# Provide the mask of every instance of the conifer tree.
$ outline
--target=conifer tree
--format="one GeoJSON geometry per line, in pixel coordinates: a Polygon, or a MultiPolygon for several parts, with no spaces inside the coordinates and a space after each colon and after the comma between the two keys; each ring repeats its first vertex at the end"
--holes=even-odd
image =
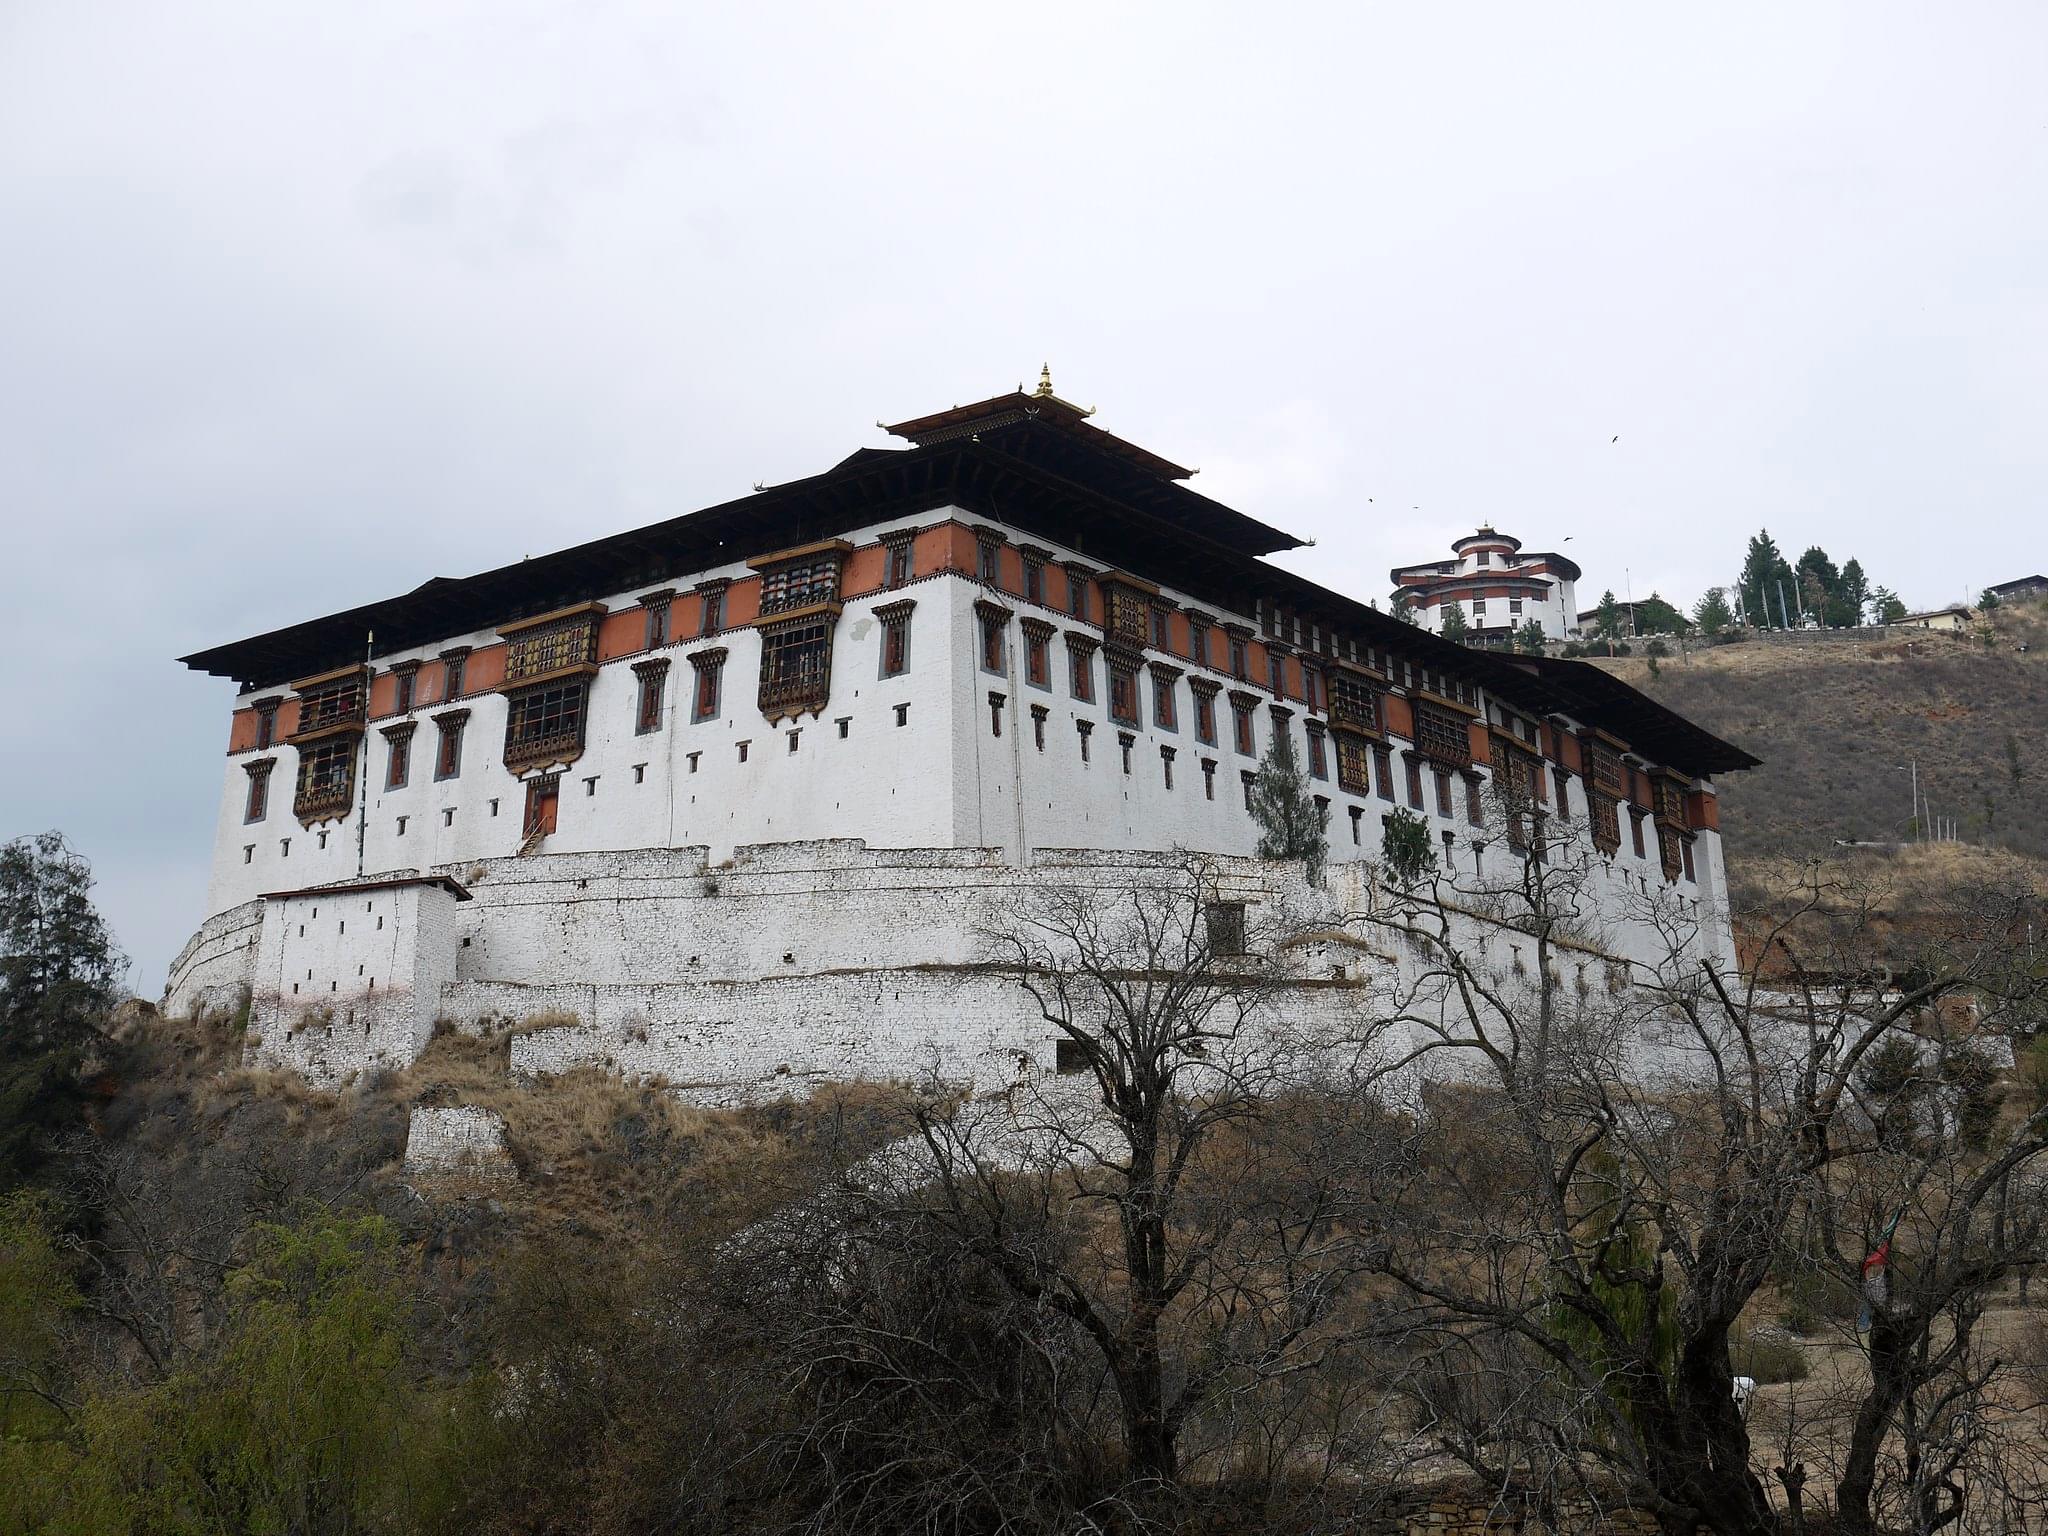
{"type": "Polygon", "coordinates": [[[1446,639],[1461,643],[1469,632],[1461,602],[1449,601],[1443,606],[1439,632],[1446,639]]]}
{"type": "Polygon", "coordinates": [[[1716,587],[1708,590],[1695,604],[1692,615],[1694,624],[1703,635],[1714,637],[1733,625],[1734,617],[1724,588],[1716,587]]]}
{"type": "Polygon", "coordinates": [[[1290,731],[1283,727],[1275,730],[1251,789],[1251,811],[1261,831],[1257,852],[1267,859],[1301,859],[1310,884],[1319,883],[1327,852],[1327,809],[1316,801],[1293,748],[1290,731]]]}

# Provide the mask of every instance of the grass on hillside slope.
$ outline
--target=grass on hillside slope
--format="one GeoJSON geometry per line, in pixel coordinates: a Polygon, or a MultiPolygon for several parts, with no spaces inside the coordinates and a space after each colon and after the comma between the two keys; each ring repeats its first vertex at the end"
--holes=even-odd
{"type": "Polygon", "coordinates": [[[1955,818],[1961,839],[2048,860],[2048,605],[1996,611],[1977,634],[1892,636],[1875,639],[1822,636],[1799,642],[1752,641],[1695,650],[1689,659],[1667,658],[1654,679],[1644,658],[1599,659],[1597,664],[1765,761],[1762,768],[1721,776],[1723,828],[1731,856],[1803,858],[1829,854],[1838,841],[1883,842],[1910,838],[1910,761],[1918,760],[1921,787],[1935,816],[1955,818]]]}

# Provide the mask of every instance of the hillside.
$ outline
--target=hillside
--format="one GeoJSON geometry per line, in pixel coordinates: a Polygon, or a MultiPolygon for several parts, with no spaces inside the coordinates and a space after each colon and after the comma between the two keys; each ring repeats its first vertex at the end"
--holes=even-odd
{"type": "Polygon", "coordinates": [[[1917,760],[1921,788],[1934,816],[1953,818],[1962,841],[2048,862],[2048,608],[2035,605],[1996,614],[1972,636],[1821,635],[1759,639],[1701,649],[1662,660],[1654,677],[1641,655],[1595,662],[1764,760],[1764,767],[1722,778],[1723,829],[1739,881],[1743,864],[1826,855],[1842,842],[1889,843],[1912,838],[1909,764],[1917,760]]]}

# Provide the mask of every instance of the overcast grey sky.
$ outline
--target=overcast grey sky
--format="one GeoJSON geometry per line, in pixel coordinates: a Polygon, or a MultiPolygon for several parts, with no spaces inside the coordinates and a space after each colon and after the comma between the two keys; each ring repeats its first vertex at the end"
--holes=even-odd
{"type": "Polygon", "coordinates": [[[1384,604],[1390,565],[1431,556],[1480,519],[1580,559],[1588,605],[1607,586],[1686,601],[1735,572],[1748,532],[1767,524],[1791,556],[1815,541],[1927,606],[2048,565],[2041,515],[2048,458],[2048,6],[1990,5],[968,5],[324,4],[0,0],[0,512],[7,530],[0,834],[59,827],[97,864],[103,901],[149,995],[200,914],[231,686],[177,669],[176,654],[697,507],[828,466],[895,420],[1028,381],[1041,363],[1108,428],[1202,470],[1195,487],[1320,542],[1291,564],[1384,604]]]}

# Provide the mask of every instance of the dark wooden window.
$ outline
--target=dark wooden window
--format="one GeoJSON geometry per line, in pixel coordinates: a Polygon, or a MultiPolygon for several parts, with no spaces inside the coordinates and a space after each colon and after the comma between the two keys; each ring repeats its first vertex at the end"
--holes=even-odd
{"type": "Polygon", "coordinates": [[[1044,601],[1044,564],[1041,558],[1026,555],[1023,559],[1023,595],[1028,602],[1042,605],[1044,601]]]}
{"type": "Polygon", "coordinates": [[[1421,770],[1421,759],[1413,752],[1408,752],[1404,757],[1408,794],[1408,804],[1415,810],[1423,810],[1425,806],[1421,770]]]}
{"type": "Polygon", "coordinates": [[[1309,728],[1306,733],[1308,750],[1309,768],[1313,777],[1320,779],[1328,779],[1327,747],[1323,730],[1316,728],[1309,728]]]}
{"type": "Polygon", "coordinates": [[[671,610],[669,601],[664,600],[647,604],[645,612],[645,624],[644,647],[650,650],[666,645],[669,639],[671,610]]]}
{"type": "Polygon", "coordinates": [[[1081,756],[1084,766],[1090,761],[1091,739],[1093,723],[1085,720],[1078,720],[1076,724],[1081,756]]]}
{"type": "Polygon", "coordinates": [[[394,669],[394,711],[401,714],[410,712],[414,706],[417,663],[394,669]]]}
{"type": "Polygon", "coordinates": [[[1268,654],[1268,687],[1276,698],[1285,697],[1285,662],[1283,657],[1277,654],[1268,654]]]}
{"type": "Polygon", "coordinates": [[[1195,732],[1198,740],[1205,744],[1212,745],[1216,744],[1215,684],[1190,683],[1194,701],[1195,721],[1195,732]]]}
{"type": "Polygon", "coordinates": [[[1213,801],[1215,797],[1215,790],[1214,783],[1217,764],[1213,759],[1203,758],[1202,763],[1202,768],[1204,779],[1204,792],[1206,800],[1213,801]]]}
{"type": "Polygon", "coordinates": [[[354,802],[354,777],[359,737],[349,734],[322,738],[299,749],[299,771],[293,812],[304,822],[343,815],[354,802]]]}
{"type": "Polygon", "coordinates": [[[388,790],[405,787],[409,780],[410,748],[413,732],[411,725],[383,731],[387,744],[387,769],[384,787],[388,790]]]}
{"type": "Polygon", "coordinates": [[[1005,669],[1005,655],[1004,642],[1007,614],[982,608],[978,613],[981,633],[981,665],[984,671],[1001,674],[1005,669]]]}
{"type": "Polygon", "coordinates": [[[244,764],[248,778],[247,795],[245,805],[245,824],[264,820],[267,814],[268,789],[270,777],[275,765],[275,758],[244,764]]]}
{"type": "Polygon", "coordinates": [[[890,615],[882,620],[882,654],[881,675],[885,677],[899,676],[907,671],[910,614],[906,611],[890,615]]]}
{"type": "Polygon", "coordinates": [[[1633,849],[1636,858],[1644,858],[1646,852],[1643,832],[1644,816],[1637,808],[1631,806],[1630,815],[1633,849]]]}
{"type": "Polygon", "coordinates": [[[977,534],[977,579],[991,586],[1000,585],[1000,558],[1001,540],[996,536],[985,534],[977,534]]]}
{"type": "Polygon", "coordinates": [[[1387,746],[1375,744],[1373,750],[1377,792],[1382,801],[1393,802],[1396,798],[1393,778],[1391,750],[1387,746]]]}
{"type": "Polygon", "coordinates": [[[1338,783],[1346,792],[1363,796],[1371,793],[1371,787],[1367,755],[1370,746],[1364,739],[1345,731],[1338,731],[1335,735],[1338,783]]]}
{"type": "Polygon", "coordinates": [[[1415,742],[1417,750],[1436,761],[1454,767],[1463,767],[1471,763],[1471,736],[1466,718],[1452,711],[1418,701],[1414,705],[1415,723],[1415,742]]]}
{"type": "Polygon", "coordinates": [[[451,779],[459,776],[463,733],[468,714],[467,709],[450,712],[434,717],[438,733],[435,769],[435,780],[451,779]]]}
{"type": "Polygon", "coordinates": [[[1235,749],[1241,754],[1254,756],[1256,751],[1252,707],[1249,703],[1233,700],[1232,705],[1235,749]]]}
{"type": "Polygon", "coordinates": [[[1229,642],[1228,657],[1230,676],[1240,680],[1245,680],[1249,678],[1248,661],[1248,646],[1246,640],[1241,637],[1232,635],[1229,642]]]}
{"type": "Polygon", "coordinates": [[[1484,825],[1484,813],[1480,779],[1477,774],[1468,772],[1465,776],[1467,820],[1474,827],[1484,825]]]}
{"type": "Polygon", "coordinates": [[[725,589],[723,585],[704,588],[701,594],[700,637],[716,635],[724,629],[724,611],[725,589]]]}
{"type": "Polygon", "coordinates": [[[1036,750],[1042,753],[1045,749],[1045,729],[1049,713],[1044,705],[1031,705],[1031,715],[1033,724],[1034,742],[1036,750]]]}
{"type": "Polygon", "coordinates": [[[767,615],[837,601],[841,558],[835,553],[808,560],[801,560],[774,567],[762,574],[760,586],[760,613],[767,615]]]}
{"type": "Polygon", "coordinates": [[[1190,617],[1189,622],[1189,655],[1196,664],[1206,666],[1208,662],[1208,627],[1202,620],[1190,617]]]}
{"type": "Polygon", "coordinates": [[[1619,819],[1619,803],[1614,796],[1589,784],[1587,791],[1588,817],[1592,837],[1597,849],[1609,857],[1619,850],[1620,842],[1619,819]]]}
{"type": "Polygon", "coordinates": [[[887,565],[885,584],[890,590],[909,584],[913,574],[914,546],[913,538],[906,536],[887,541],[887,565]]]}
{"type": "Polygon", "coordinates": [[[1684,856],[1681,850],[1684,846],[1684,839],[1679,831],[1670,826],[1659,824],[1657,830],[1661,867],[1665,880],[1675,882],[1683,870],[1684,856]]]}
{"type": "Polygon", "coordinates": [[[559,803],[560,775],[548,775],[527,781],[522,827],[523,835],[531,840],[551,835],[556,829],[559,803]]]}
{"type": "Polygon", "coordinates": [[[509,695],[504,760],[508,767],[569,756],[581,751],[588,686],[587,679],[575,678],[509,695]]]}
{"type": "Polygon", "coordinates": [[[1170,620],[1167,611],[1158,607],[1153,607],[1150,611],[1150,637],[1153,648],[1163,651],[1170,651],[1170,620]]]}
{"type": "Polygon", "coordinates": [[[1075,618],[1086,621],[1089,615],[1088,590],[1088,577],[1081,572],[1070,568],[1067,573],[1068,595],[1068,611],[1075,618]]]}
{"type": "Polygon", "coordinates": [[[697,721],[709,720],[717,716],[721,708],[722,672],[727,653],[722,647],[693,654],[689,659],[695,671],[692,718],[697,721]]]}
{"type": "Polygon", "coordinates": [[[280,701],[274,698],[258,702],[255,706],[257,714],[257,736],[255,747],[259,750],[267,749],[274,743],[276,719],[280,701]]]}
{"type": "Polygon", "coordinates": [[[461,696],[465,688],[467,655],[452,655],[444,658],[444,700],[452,700],[461,696]]]}
{"type": "Polygon", "coordinates": [[[1102,585],[1104,608],[1103,625],[1109,634],[1135,647],[1143,646],[1149,637],[1148,616],[1150,610],[1148,596],[1117,581],[1106,580],[1102,585]]]}
{"type": "Polygon", "coordinates": [[[1380,729],[1379,691],[1362,679],[1347,673],[1337,673],[1329,684],[1328,712],[1333,722],[1343,723],[1376,734],[1380,729]]]}
{"type": "Polygon", "coordinates": [[[659,730],[662,723],[668,662],[664,661],[638,664],[634,668],[638,685],[635,721],[635,734],[646,734],[659,730]]]}
{"type": "Polygon", "coordinates": [[[1685,879],[1689,881],[1696,880],[1693,842],[1689,839],[1681,839],[1683,871],[1685,879]]]}
{"type": "Polygon", "coordinates": [[[1026,630],[1026,680],[1034,685],[1044,687],[1049,686],[1049,635],[1034,630],[1026,630]]]}
{"type": "Polygon", "coordinates": [[[1135,726],[1139,723],[1135,670],[1128,664],[1111,659],[1108,663],[1109,689],[1108,709],[1111,719],[1119,723],[1135,726]]]}
{"type": "Polygon", "coordinates": [[[1177,729],[1175,689],[1174,681],[1171,676],[1155,672],[1152,677],[1155,726],[1164,729],[1177,729]]]}
{"type": "Polygon", "coordinates": [[[773,720],[794,715],[805,709],[820,713],[829,699],[831,652],[834,624],[828,616],[761,630],[762,656],[758,700],[760,709],[773,720]]]}
{"type": "Polygon", "coordinates": [[[1253,811],[1254,803],[1254,790],[1257,779],[1257,773],[1247,770],[1240,773],[1244,807],[1247,812],[1253,811]]]}
{"type": "Polygon", "coordinates": [[[1450,770],[1439,767],[1434,770],[1437,814],[1449,820],[1454,814],[1450,770]]]}
{"type": "Polygon", "coordinates": [[[999,692],[992,692],[988,696],[991,716],[992,736],[999,738],[1002,734],[1002,711],[1007,697],[999,692]]]}
{"type": "Polygon", "coordinates": [[[1080,702],[1094,702],[1092,652],[1085,648],[1070,646],[1070,686],[1072,697],[1080,702]]]}
{"type": "Polygon", "coordinates": [[[1562,765],[1557,765],[1553,767],[1554,795],[1557,814],[1568,821],[1570,817],[1569,796],[1570,773],[1562,765]]]}

